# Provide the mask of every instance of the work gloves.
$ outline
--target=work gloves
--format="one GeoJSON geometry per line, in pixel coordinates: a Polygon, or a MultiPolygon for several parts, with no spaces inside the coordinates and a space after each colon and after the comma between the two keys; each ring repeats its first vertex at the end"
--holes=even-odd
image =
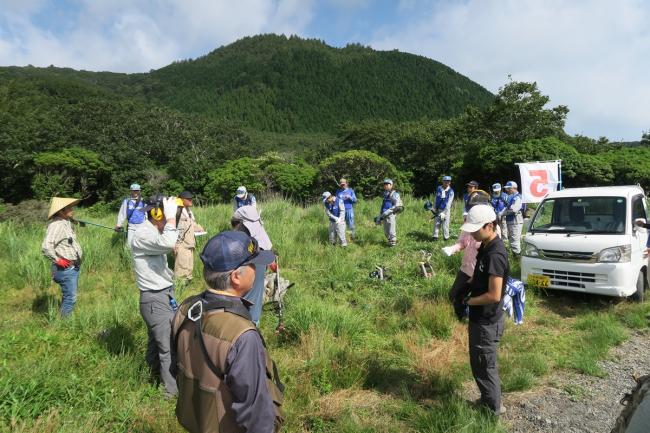
{"type": "Polygon", "coordinates": [[[164,215],[166,219],[175,219],[178,207],[175,197],[167,197],[163,199],[163,209],[164,215]]]}
{"type": "Polygon", "coordinates": [[[453,247],[451,246],[447,246],[449,247],[445,247],[441,248],[442,252],[447,256],[451,256],[453,253],[453,247]]]}

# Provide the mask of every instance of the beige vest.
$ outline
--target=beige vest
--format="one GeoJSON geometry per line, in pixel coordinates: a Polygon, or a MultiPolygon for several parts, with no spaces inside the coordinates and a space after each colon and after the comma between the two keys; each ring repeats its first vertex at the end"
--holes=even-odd
{"type": "Polygon", "coordinates": [[[178,237],[177,244],[182,247],[190,249],[191,248],[195,248],[196,244],[195,235],[195,221],[191,218],[190,213],[187,209],[183,209],[180,215],[179,220],[177,225],[178,233],[178,237]]]}
{"type": "MultiPolygon", "coordinates": [[[[244,432],[236,423],[232,408],[232,396],[228,387],[208,366],[199,342],[195,337],[195,323],[185,319],[190,303],[186,301],[182,304],[173,320],[173,334],[177,340],[176,349],[178,370],[176,380],[178,385],[179,393],[176,409],[176,415],[181,425],[191,433],[203,433],[244,432]]],[[[203,320],[203,335],[207,351],[214,363],[221,372],[225,371],[227,354],[240,335],[249,330],[257,330],[253,323],[238,315],[221,310],[204,311],[203,320]]],[[[267,385],[276,409],[275,431],[278,432],[284,420],[284,415],[281,408],[283,398],[282,393],[277,387],[274,381],[273,362],[266,351],[266,361],[267,385]]]]}

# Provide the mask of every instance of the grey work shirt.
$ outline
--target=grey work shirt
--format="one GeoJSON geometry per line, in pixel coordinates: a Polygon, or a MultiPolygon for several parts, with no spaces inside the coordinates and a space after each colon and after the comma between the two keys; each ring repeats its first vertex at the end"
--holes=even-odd
{"type": "MultiPolygon", "coordinates": [[[[234,343],[227,355],[226,359],[225,382],[228,386],[233,398],[232,409],[235,414],[236,422],[248,432],[263,433],[274,433],[275,407],[266,382],[266,351],[260,335],[257,330],[247,330],[234,343]]],[[[219,299],[231,299],[233,298],[204,291],[204,298],[207,303],[219,299]]]]}
{"type": "Polygon", "coordinates": [[[137,225],[129,242],[132,253],[136,282],[140,291],[158,291],[164,289],[173,285],[173,272],[168,266],[166,254],[170,252],[177,242],[178,232],[174,226],[165,224],[162,234],[149,220],[145,220],[142,224],[137,225]]]}

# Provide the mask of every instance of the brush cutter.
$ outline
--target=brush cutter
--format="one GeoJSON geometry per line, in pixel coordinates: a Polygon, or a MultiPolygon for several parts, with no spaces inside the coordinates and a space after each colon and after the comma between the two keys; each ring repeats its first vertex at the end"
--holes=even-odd
{"type": "Polygon", "coordinates": [[[377,279],[381,281],[387,280],[391,280],[392,278],[391,276],[387,274],[385,266],[381,266],[377,265],[376,267],[375,265],[375,270],[369,273],[369,277],[372,278],[377,279]]]}
{"type": "Polygon", "coordinates": [[[89,225],[107,229],[112,231],[116,231],[114,227],[111,227],[92,222],[88,221],[82,220],[73,219],[72,221],[73,223],[77,223],[80,227],[84,227],[87,225],[89,225]]]}

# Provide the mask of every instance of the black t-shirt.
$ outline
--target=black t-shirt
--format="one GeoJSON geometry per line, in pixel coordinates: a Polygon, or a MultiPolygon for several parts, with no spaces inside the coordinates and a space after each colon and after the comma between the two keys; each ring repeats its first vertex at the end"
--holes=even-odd
{"type": "Polygon", "coordinates": [[[471,297],[476,297],[488,292],[489,277],[492,275],[503,278],[503,283],[500,302],[499,303],[477,306],[469,306],[469,320],[476,323],[483,324],[494,324],[503,316],[503,298],[509,272],[508,254],[501,238],[497,236],[486,245],[482,245],[478,250],[476,266],[474,272],[471,284],[471,297]]]}

